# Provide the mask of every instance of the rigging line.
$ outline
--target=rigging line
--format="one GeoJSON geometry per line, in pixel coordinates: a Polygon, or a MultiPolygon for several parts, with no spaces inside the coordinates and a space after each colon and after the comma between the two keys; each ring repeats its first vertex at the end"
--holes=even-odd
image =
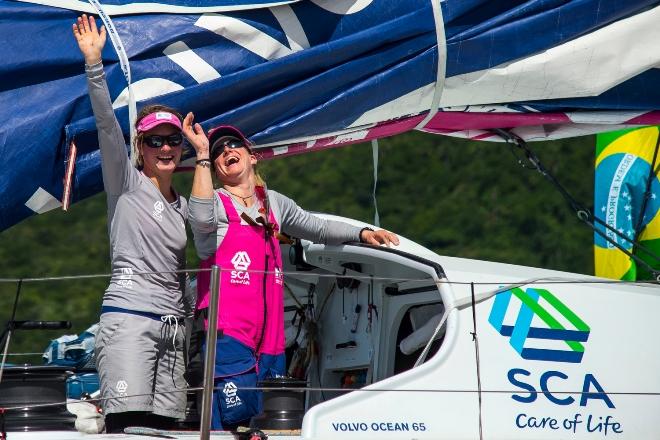
{"type": "Polygon", "coordinates": [[[447,45],[444,22],[441,4],[435,0],[430,0],[432,9],[435,27],[437,50],[437,57],[436,76],[433,90],[433,94],[428,113],[419,123],[414,129],[421,129],[438,113],[440,102],[444,89],[446,79],[447,51],[447,45]]]}
{"type": "MultiPolygon", "coordinates": [[[[518,147],[524,150],[527,158],[536,170],[550,181],[554,185],[576,213],[578,218],[585,223],[609,243],[616,247],[631,258],[637,260],[632,253],[624,248],[615,241],[596,230],[593,223],[597,223],[618,237],[630,243],[639,250],[642,251],[657,261],[660,261],[660,257],[650,250],[642,245],[634,239],[630,238],[607,223],[598,217],[593,215],[590,211],[577,202],[559,182],[543,165],[538,157],[529,148],[524,140],[513,133],[497,129],[496,130],[500,136],[505,136],[498,131],[506,132],[518,147]]],[[[652,275],[655,271],[650,268],[652,275]]]]}
{"type": "MultiPolygon", "coordinates": [[[[48,277],[36,277],[14,278],[0,278],[0,283],[15,283],[19,281],[26,282],[62,281],[81,279],[108,278],[121,273],[105,273],[103,274],[73,275],[56,276],[48,277]]],[[[179,274],[191,273],[210,272],[210,269],[182,269],[184,270],[162,271],[138,272],[132,272],[132,275],[149,275],[170,273],[179,274]]]]}
{"type": "MultiPolygon", "coordinates": [[[[525,282],[525,284],[610,284],[655,285],[659,282],[655,280],[623,280],[596,278],[591,277],[582,279],[563,278],[555,277],[534,279],[533,281],[525,282]]],[[[384,277],[379,277],[367,275],[357,275],[351,275],[351,278],[366,280],[397,282],[429,282],[429,284],[419,287],[427,287],[431,288],[438,283],[450,285],[468,285],[473,282],[476,285],[498,285],[511,283],[511,279],[504,281],[452,281],[445,279],[435,281],[431,278],[384,277]]],[[[0,278],[0,283],[33,282],[60,281],[106,277],[112,276],[112,274],[97,274],[95,275],[79,275],[52,277],[30,278],[0,278]]],[[[339,274],[324,274],[312,272],[308,272],[282,271],[283,275],[302,277],[329,278],[336,278],[339,274]]],[[[155,272],[134,272],[134,274],[143,275],[166,273],[206,272],[210,269],[192,269],[188,270],[155,272]]],[[[248,270],[245,272],[274,273],[273,271],[264,271],[248,270]]],[[[221,273],[232,269],[220,269],[221,273]]]]}
{"type": "Polygon", "coordinates": [[[286,291],[290,298],[292,298],[297,305],[299,309],[303,309],[303,311],[305,307],[302,304],[297,298],[291,289],[285,281],[283,285],[286,291]]]}
{"type": "Polygon", "coordinates": [[[483,440],[483,422],[482,399],[482,390],[480,368],[479,343],[477,334],[476,305],[474,283],[471,283],[471,300],[472,308],[473,330],[472,335],[475,347],[475,354],[477,379],[479,424],[479,439],[483,440]]]}
{"type": "MultiPolygon", "coordinates": [[[[656,270],[638,256],[628,251],[621,245],[614,240],[604,235],[595,228],[592,222],[597,222],[616,235],[620,238],[629,242],[634,246],[656,260],[660,262],[660,257],[656,254],[612,227],[594,215],[587,209],[577,202],[559,182],[543,165],[540,160],[527,145],[525,141],[514,133],[500,129],[493,129],[492,131],[504,139],[507,144],[511,142],[523,150],[528,160],[541,175],[550,181],[560,193],[566,201],[576,213],[578,218],[607,241],[636,262],[646,268],[656,280],[660,281],[660,271],[656,270]]],[[[518,162],[522,165],[521,161],[518,162]]]]}
{"type": "Polygon", "coordinates": [[[19,279],[17,283],[17,288],[14,302],[10,319],[7,323],[6,329],[0,337],[0,342],[5,336],[5,347],[4,347],[2,360],[0,364],[0,383],[1,383],[10,341],[12,332],[13,332],[15,324],[15,320],[19,298],[23,281],[19,279]]]}
{"type": "MultiPolygon", "coordinates": [[[[656,272],[649,264],[644,261],[637,255],[633,254],[632,250],[629,251],[602,231],[599,230],[595,227],[594,222],[589,221],[588,218],[580,218],[581,221],[586,224],[597,234],[620,251],[629,257],[647,268],[651,274],[656,274],[656,272]]],[[[611,226],[607,225],[601,221],[597,221],[610,230],[614,230],[611,226]]],[[[637,249],[647,251],[640,244],[637,249]]],[[[632,240],[624,236],[623,237],[630,242],[632,240]]],[[[660,275],[655,277],[660,282],[660,275]]],[[[600,220],[596,217],[591,217],[595,220],[600,220]]],[[[617,235],[621,233],[616,231],[617,235]]],[[[636,245],[633,241],[633,247],[636,245]]],[[[657,257],[655,259],[659,261],[657,257]]]]}
{"type": "Polygon", "coordinates": [[[377,200],[378,169],[379,155],[379,147],[377,138],[371,141],[372,149],[373,171],[373,184],[372,197],[374,208],[374,226],[380,228],[380,219],[377,200]]]}
{"type": "Polygon", "coordinates": [[[320,320],[323,314],[323,312],[328,301],[331,295],[335,290],[336,286],[336,282],[330,286],[330,287],[324,298],[324,300],[320,308],[317,308],[318,312],[315,317],[315,320],[318,321],[320,320]]]}
{"type": "Polygon", "coordinates": [[[433,333],[414,365],[413,368],[417,367],[422,364],[425,360],[427,356],[433,341],[435,340],[438,334],[443,327],[448,317],[450,312],[456,308],[453,304],[449,307],[447,307],[441,319],[433,333]]]}
{"type": "Polygon", "coordinates": [[[41,352],[36,352],[32,353],[28,352],[26,353],[7,353],[7,356],[34,356],[38,355],[40,356],[44,354],[41,352]]]}
{"type": "MultiPolygon", "coordinates": [[[[505,281],[490,281],[486,282],[472,281],[451,281],[447,279],[436,280],[430,277],[420,278],[394,277],[380,277],[369,275],[364,275],[357,273],[351,273],[349,278],[366,281],[374,280],[379,281],[402,282],[429,282],[429,284],[418,287],[422,288],[426,287],[433,288],[439,283],[444,284],[469,285],[473,283],[476,285],[494,285],[509,284],[513,282],[510,279],[505,281]]],[[[590,277],[588,278],[573,278],[551,277],[535,278],[525,281],[516,281],[517,283],[532,284],[544,283],[549,279],[551,284],[653,284],[657,284],[656,280],[620,280],[590,277]]],[[[322,278],[337,278],[346,277],[346,274],[336,273],[327,273],[286,271],[282,271],[281,274],[290,276],[322,278]]],[[[244,272],[255,273],[276,273],[273,271],[262,271],[249,269],[244,272]]],[[[221,269],[221,271],[228,271],[234,269],[230,268],[228,269],[221,269]]]]}
{"type": "MultiPolygon", "coordinates": [[[[650,249],[644,246],[638,241],[634,238],[631,239],[608,224],[603,220],[596,216],[592,215],[593,223],[597,223],[616,235],[621,238],[632,244],[633,248],[644,253],[649,256],[660,263],[660,257],[650,249]]],[[[613,241],[608,237],[604,238],[609,242],[613,241]]],[[[619,247],[625,254],[629,252],[619,247]]],[[[592,229],[596,227],[589,223],[588,224],[592,229]]],[[[613,242],[616,247],[617,242],[613,242]]]]}
{"type": "Polygon", "coordinates": [[[98,0],[87,0],[96,11],[107,31],[107,35],[117,55],[121,70],[124,75],[127,84],[128,98],[127,106],[128,106],[130,141],[131,154],[130,159],[132,164],[137,167],[138,152],[136,142],[136,133],[135,122],[137,118],[136,99],[132,85],[131,72],[129,58],[118,32],[112,20],[98,0]]]}
{"type": "MultiPolygon", "coordinates": [[[[495,389],[491,390],[485,389],[480,390],[465,388],[450,389],[408,388],[354,388],[318,387],[277,387],[241,386],[236,389],[251,391],[289,391],[301,393],[311,391],[343,392],[344,393],[361,392],[376,393],[380,392],[440,394],[469,394],[473,393],[492,394],[519,394],[521,389],[495,389]]],[[[88,403],[127,399],[147,396],[199,391],[203,391],[203,387],[191,387],[186,389],[128,395],[120,397],[94,398],[82,400],[53,402],[5,407],[0,408],[0,410],[11,411],[32,409],[88,403]]],[[[575,396],[592,395],[593,391],[530,390],[524,389],[524,393],[540,395],[550,393],[554,395],[571,395],[575,396]]],[[[660,397],[660,392],[608,391],[606,395],[613,395],[647,397],[660,397]]],[[[213,391],[222,391],[223,387],[214,387],[213,391]]]]}
{"type": "MultiPolygon", "coordinates": [[[[498,390],[484,390],[468,389],[464,388],[460,389],[445,389],[411,388],[400,389],[388,388],[358,388],[354,389],[340,388],[324,388],[306,387],[302,388],[286,387],[269,388],[263,387],[240,387],[239,389],[254,391],[269,391],[280,390],[300,392],[311,391],[354,392],[370,392],[374,393],[381,392],[447,393],[449,394],[460,393],[465,394],[470,393],[495,394],[518,394],[522,392],[532,394],[574,395],[576,396],[587,395],[594,395],[593,391],[585,391],[533,390],[527,390],[521,391],[520,389],[498,390]]],[[[652,397],[660,397],[660,392],[613,392],[607,391],[607,395],[645,396],[652,397]]],[[[215,388],[215,390],[221,391],[223,388],[215,388]]]]}
{"type": "Polygon", "coordinates": [[[636,247],[635,243],[638,239],[641,232],[644,216],[648,202],[651,196],[652,183],[657,173],[656,166],[659,147],[660,149],[660,127],[656,127],[657,135],[656,143],[651,166],[647,179],[645,191],[642,201],[642,205],[639,214],[635,230],[633,246],[633,253],[636,247]]]}

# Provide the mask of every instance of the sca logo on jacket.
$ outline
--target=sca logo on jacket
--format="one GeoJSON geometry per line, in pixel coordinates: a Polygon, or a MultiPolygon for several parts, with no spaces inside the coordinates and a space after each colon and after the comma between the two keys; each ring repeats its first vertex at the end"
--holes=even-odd
{"type": "Polygon", "coordinates": [[[234,266],[234,270],[231,273],[231,278],[230,282],[234,284],[250,285],[250,278],[248,270],[251,261],[247,252],[243,251],[239,251],[232,257],[231,262],[234,266]]]}

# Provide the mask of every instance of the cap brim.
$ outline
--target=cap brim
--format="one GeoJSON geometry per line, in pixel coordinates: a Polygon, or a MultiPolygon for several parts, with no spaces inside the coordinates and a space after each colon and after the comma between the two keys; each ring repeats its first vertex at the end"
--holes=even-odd
{"type": "Polygon", "coordinates": [[[158,126],[167,124],[172,126],[176,128],[181,131],[182,129],[182,125],[175,123],[179,121],[178,120],[177,118],[176,122],[164,120],[156,120],[150,123],[140,127],[139,132],[143,133],[152,129],[158,126]]]}
{"type": "Polygon", "coordinates": [[[231,136],[239,139],[244,142],[247,148],[251,151],[252,143],[243,134],[240,130],[233,126],[224,125],[216,127],[210,130],[208,134],[209,141],[209,145],[213,146],[214,143],[219,139],[224,136],[231,136]]]}

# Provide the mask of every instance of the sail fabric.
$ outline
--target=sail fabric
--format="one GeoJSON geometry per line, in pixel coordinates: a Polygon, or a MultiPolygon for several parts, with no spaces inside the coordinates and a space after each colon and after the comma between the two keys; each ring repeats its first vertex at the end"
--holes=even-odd
{"type": "MultiPolygon", "coordinates": [[[[638,240],[642,246],[660,257],[660,159],[658,155],[660,132],[660,127],[645,127],[636,129],[599,134],[597,140],[595,171],[594,213],[596,217],[618,232],[619,235],[601,225],[597,225],[598,230],[628,251],[633,253],[645,261],[655,269],[660,269],[660,259],[633,247],[632,239],[638,240]]],[[[648,279],[650,274],[646,267],[638,264],[623,252],[607,241],[599,234],[594,234],[595,270],[596,275],[609,278],[627,280],[648,279]]]]}
{"type": "MultiPolygon", "coordinates": [[[[500,140],[491,129],[508,128],[527,141],[582,135],[626,127],[660,123],[660,54],[655,47],[660,39],[660,0],[501,0],[300,0],[296,1],[236,0],[98,0],[114,25],[129,60],[132,93],[139,106],[155,102],[192,112],[206,129],[223,123],[239,126],[265,158],[304,153],[416,130],[475,139],[500,140]]],[[[5,159],[0,174],[0,231],[26,217],[58,207],[64,192],[63,178],[67,160],[74,162],[72,198],[74,202],[102,190],[96,130],[87,94],[81,56],[71,35],[71,25],[79,13],[93,11],[89,2],[78,0],[0,0],[1,63],[0,68],[0,151],[5,159]],[[77,157],[70,156],[74,143],[77,157]]],[[[102,55],[115,112],[128,140],[129,133],[129,92],[118,54],[109,40],[102,55]]]]}
{"type": "MultiPolygon", "coordinates": [[[[100,0],[99,3],[108,14],[113,15],[121,14],[154,13],[158,12],[167,13],[196,13],[230,11],[245,10],[277,6],[296,2],[301,0],[188,0],[184,1],[172,0],[100,0]]],[[[30,3],[67,9],[85,13],[96,13],[94,6],[87,0],[17,0],[30,3]]]]}

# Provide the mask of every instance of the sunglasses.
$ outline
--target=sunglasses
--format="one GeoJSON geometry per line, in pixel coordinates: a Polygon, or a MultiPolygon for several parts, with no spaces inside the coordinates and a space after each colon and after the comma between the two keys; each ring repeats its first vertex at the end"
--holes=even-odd
{"type": "Polygon", "coordinates": [[[211,157],[212,161],[213,161],[219,156],[228,148],[234,150],[234,149],[245,148],[250,151],[248,147],[242,140],[238,139],[231,139],[221,142],[217,142],[213,145],[211,157]]]}
{"type": "Polygon", "coordinates": [[[144,136],[143,141],[148,147],[153,148],[159,148],[167,143],[171,147],[176,147],[180,146],[183,142],[183,135],[180,133],[175,133],[167,136],[155,135],[144,136]]]}

